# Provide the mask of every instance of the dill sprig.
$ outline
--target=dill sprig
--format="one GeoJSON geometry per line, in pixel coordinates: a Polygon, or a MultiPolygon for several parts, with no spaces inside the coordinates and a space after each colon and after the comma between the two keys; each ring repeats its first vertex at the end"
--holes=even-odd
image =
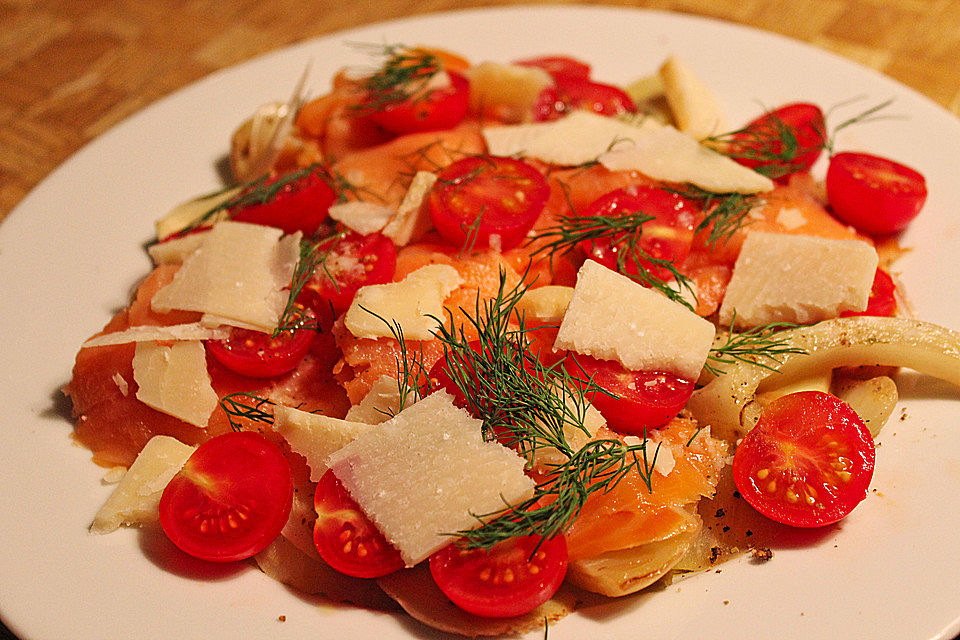
{"type": "Polygon", "coordinates": [[[755,195],[749,195],[731,192],[727,193],[720,193],[709,191],[688,183],[685,187],[670,190],[685,198],[699,202],[704,214],[704,218],[697,226],[694,231],[696,235],[708,230],[707,243],[712,247],[721,241],[728,239],[749,222],[747,218],[750,211],[759,201],[755,195]]]}
{"type": "MultiPolygon", "coordinates": [[[[423,364],[424,353],[422,343],[419,343],[419,358],[415,357],[411,359],[408,354],[410,353],[401,325],[396,319],[388,319],[374,311],[360,305],[360,309],[383,322],[399,345],[400,355],[395,357],[395,361],[397,372],[398,392],[399,400],[397,412],[402,411],[409,401],[411,405],[423,398],[428,390],[428,385],[423,383],[429,376],[423,364]]],[[[393,418],[393,413],[383,412],[393,418]]]]}
{"type": "Polygon", "coordinates": [[[782,335],[783,330],[796,329],[798,325],[786,322],[776,322],[758,326],[737,334],[733,330],[735,322],[735,313],[725,338],[725,342],[712,348],[709,353],[704,368],[717,376],[723,373],[717,365],[727,365],[739,362],[758,365],[775,373],[782,363],[782,356],[790,354],[807,354],[805,349],[790,345],[789,340],[782,335]]]}
{"type": "MultiPolygon", "coordinates": [[[[892,104],[893,99],[889,99],[865,110],[858,114],[848,118],[835,126],[825,142],[824,147],[831,156],[834,152],[836,135],[842,130],[854,125],[885,119],[891,119],[897,116],[877,115],[892,104]]],[[[825,117],[829,119],[835,109],[845,105],[842,103],[831,108],[825,117]]]]}
{"type": "Polygon", "coordinates": [[[530,242],[547,241],[533,255],[546,253],[548,257],[569,252],[582,243],[607,241],[616,256],[616,271],[646,286],[656,289],[672,300],[692,309],[692,305],[682,292],[686,289],[695,300],[696,294],[691,280],[680,272],[673,261],[651,255],[641,244],[643,224],[657,219],[640,211],[626,211],[613,216],[603,215],[581,216],[561,216],[557,224],[541,230],[530,242]],[[663,270],[674,278],[676,286],[657,277],[653,270],[663,270]]]}
{"type": "Polygon", "coordinates": [[[386,59],[378,70],[364,79],[363,86],[367,93],[364,102],[356,107],[364,112],[380,111],[387,106],[402,102],[423,93],[434,74],[441,70],[442,65],[438,57],[424,50],[398,45],[375,46],[375,53],[386,59]]]}
{"type": "Polygon", "coordinates": [[[219,402],[220,407],[225,411],[231,428],[235,431],[243,431],[243,425],[237,419],[248,420],[257,423],[272,425],[274,421],[273,412],[267,408],[276,404],[269,400],[247,392],[238,392],[224,396],[219,402]]]}
{"type": "MultiPolygon", "coordinates": [[[[757,166],[752,167],[755,171],[773,180],[802,168],[801,157],[811,151],[811,145],[801,146],[795,128],[789,125],[772,113],[769,122],[763,126],[748,126],[738,130],[706,138],[708,144],[731,159],[747,161],[757,166]]],[[[826,146],[826,136],[824,132],[816,132],[821,139],[815,147],[820,148],[826,146]]]]}
{"type": "Polygon", "coordinates": [[[317,324],[312,325],[305,324],[303,313],[297,301],[303,289],[319,268],[323,270],[336,287],[336,280],[329,272],[326,262],[339,240],[348,233],[340,228],[321,238],[305,238],[301,240],[299,250],[299,257],[291,278],[288,296],[285,306],[279,317],[277,326],[273,333],[273,338],[286,331],[302,328],[319,329],[317,324]]]}

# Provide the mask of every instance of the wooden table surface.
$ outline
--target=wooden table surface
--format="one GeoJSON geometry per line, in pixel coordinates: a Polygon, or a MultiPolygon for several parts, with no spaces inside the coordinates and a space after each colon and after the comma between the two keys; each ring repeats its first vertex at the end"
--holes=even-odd
{"type": "MultiPolygon", "coordinates": [[[[0,0],[0,220],[49,172],[87,142],[155,100],[218,69],[290,43],[375,21],[452,9],[507,3],[488,0],[0,0]]],[[[960,115],[960,0],[636,0],[618,3],[606,1],[591,4],[623,4],[713,17],[776,32],[833,51],[884,73],[916,89],[955,114],[960,115]]]]}

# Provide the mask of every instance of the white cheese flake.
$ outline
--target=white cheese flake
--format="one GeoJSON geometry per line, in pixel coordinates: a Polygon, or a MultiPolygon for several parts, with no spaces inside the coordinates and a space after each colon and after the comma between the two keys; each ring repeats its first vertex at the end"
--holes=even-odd
{"type": "Polygon", "coordinates": [[[134,380],[137,384],[136,398],[153,408],[199,427],[206,427],[209,417],[217,406],[219,399],[211,384],[206,362],[206,352],[201,341],[179,341],[167,346],[152,342],[140,342],[136,344],[133,365],[134,380]]]}
{"type": "Polygon", "coordinates": [[[229,336],[229,331],[225,329],[213,329],[204,326],[200,323],[188,323],[175,325],[161,326],[142,325],[130,327],[122,331],[100,335],[86,341],[80,348],[91,348],[136,342],[157,341],[175,341],[192,340],[223,339],[229,336]]]}
{"type": "Polygon", "coordinates": [[[351,201],[332,205],[329,209],[329,216],[354,231],[362,235],[366,235],[381,231],[397,213],[391,208],[373,203],[360,201],[351,201]]]}
{"type": "Polygon", "coordinates": [[[527,290],[516,305],[517,310],[524,313],[527,317],[546,322],[560,322],[564,315],[569,304],[574,291],[573,287],[557,285],[550,285],[527,290]]]}
{"type": "Polygon", "coordinates": [[[151,245],[147,250],[155,265],[168,264],[182,264],[185,259],[200,247],[207,232],[203,231],[189,234],[179,238],[171,239],[151,245]]]}
{"type": "Polygon", "coordinates": [[[331,454],[374,427],[373,425],[311,413],[283,405],[276,405],[274,409],[274,430],[284,438],[294,452],[304,457],[310,470],[310,480],[317,483],[328,468],[326,461],[331,454]]]}
{"type": "Polygon", "coordinates": [[[697,140],[726,131],[725,119],[719,102],[707,86],[689,65],[672,55],[661,66],[659,74],[663,81],[666,98],[679,130],[697,140]]]}
{"type": "Polygon", "coordinates": [[[428,207],[424,203],[426,197],[436,182],[437,174],[426,171],[418,171],[414,176],[402,201],[398,207],[396,214],[383,229],[383,234],[392,239],[397,246],[405,246],[423,236],[433,226],[428,207]]]}
{"type": "Polygon", "coordinates": [[[467,76],[470,82],[470,95],[473,111],[477,113],[491,113],[503,121],[510,122],[518,122],[529,116],[536,102],[543,90],[554,83],[553,79],[545,70],[536,67],[487,61],[471,66],[467,71],[467,76]]]}
{"type": "Polygon", "coordinates": [[[587,260],[579,271],[576,286],[556,339],[555,348],[568,349],[599,359],[619,361],[629,371],[664,371],[688,380],[697,380],[715,336],[715,326],[681,305],[592,260],[587,260]]]}
{"type": "MultiPolygon", "coordinates": [[[[351,407],[346,414],[346,419],[371,424],[378,424],[385,421],[400,411],[400,392],[398,380],[390,376],[381,376],[371,387],[360,403],[351,407]]],[[[411,404],[414,399],[411,395],[406,401],[411,404]]]]}
{"type": "MultiPolygon", "coordinates": [[[[224,191],[200,197],[178,204],[171,210],[155,223],[157,238],[163,240],[175,233],[184,229],[197,221],[208,212],[238,195],[241,191],[242,187],[236,187],[224,191]]],[[[212,223],[227,216],[225,210],[208,222],[212,223]]]]}
{"type": "Polygon", "coordinates": [[[475,514],[487,514],[530,497],[535,483],[524,474],[525,461],[513,451],[495,442],[484,442],[481,431],[482,423],[454,405],[452,397],[444,392],[437,392],[410,406],[393,418],[359,437],[330,456],[328,464],[351,496],[385,536],[399,551],[406,565],[413,566],[452,541],[449,533],[478,526],[475,514]]]}

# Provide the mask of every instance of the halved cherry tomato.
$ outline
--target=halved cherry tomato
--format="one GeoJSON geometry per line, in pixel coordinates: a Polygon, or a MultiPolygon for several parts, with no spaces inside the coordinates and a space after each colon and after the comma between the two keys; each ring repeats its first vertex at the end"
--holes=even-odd
{"type": "Polygon", "coordinates": [[[471,156],[452,163],[439,172],[437,181],[429,195],[429,210],[435,228],[445,240],[456,246],[489,247],[492,235],[499,237],[499,246],[504,249],[514,247],[522,241],[540,214],[549,196],[549,187],[543,176],[529,164],[517,159],[489,156],[471,156]]]}
{"type": "Polygon", "coordinates": [[[314,529],[314,539],[318,552],[325,562],[337,571],[354,577],[365,578],[381,577],[403,568],[404,563],[398,551],[388,543],[382,534],[361,510],[330,469],[320,478],[315,495],[315,506],[318,516],[314,529]]]}
{"type": "Polygon", "coordinates": [[[453,128],[463,120],[469,108],[469,82],[465,77],[457,73],[448,71],[449,85],[434,89],[429,89],[424,93],[413,95],[400,102],[390,102],[378,107],[369,114],[369,118],[379,126],[393,133],[400,134],[424,131],[441,130],[453,128]]]}
{"type": "Polygon", "coordinates": [[[328,252],[323,263],[315,272],[302,291],[299,301],[321,314],[331,308],[337,316],[349,307],[358,289],[363,286],[391,282],[396,269],[396,247],[389,238],[379,233],[364,235],[351,232],[340,238],[321,246],[318,250],[328,252]]]}
{"type": "Polygon", "coordinates": [[[319,171],[311,171],[296,179],[291,179],[291,176],[279,176],[269,180],[258,189],[263,190],[264,197],[251,204],[236,207],[230,211],[231,220],[258,224],[279,228],[288,234],[300,231],[307,235],[315,234],[321,223],[328,217],[329,208],[336,198],[334,190],[322,176],[319,171]]]}
{"type": "Polygon", "coordinates": [[[516,61],[515,64],[523,66],[537,67],[544,70],[555,78],[571,78],[583,80],[588,80],[591,72],[590,65],[574,58],[560,55],[558,56],[543,56],[516,61]]]}
{"type": "Polygon", "coordinates": [[[875,445],[869,432],[856,412],[840,399],[820,391],[806,391],[787,395],[777,399],[764,408],[758,423],[743,439],[736,450],[733,465],[733,477],[740,494],[759,512],[776,521],[796,527],[817,527],[837,522],[848,514],[865,498],[873,473],[875,458],[875,445]]]}
{"type": "Polygon", "coordinates": [[[286,523],[291,508],[293,487],[290,468],[279,447],[257,432],[230,432],[211,439],[200,445],[165,488],[160,501],[159,510],[161,526],[172,542],[183,551],[200,559],[223,562],[244,559],[261,551],[277,537],[286,523]]]}
{"type": "Polygon", "coordinates": [[[780,179],[802,170],[808,170],[817,160],[827,141],[825,120],[821,109],[815,105],[807,103],[793,103],[778,108],[762,115],[731,136],[729,147],[725,149],[725,153],[741,164],[774,179],[780,179]]]}
{"type": "Polygon", "coordinates": [[[584,382],[591,380],[593,384],[612,395],[595,392],[588,393],[587,398],[603,416],[610,428],[622,434],[643,435],[646,429],[662,427],[675,417],[686,404],[694,389],[694,381],[685,380],[673,374],[657,371],[629,371],[616,361],[602,360],[570,352],[563,362],[564,368],[572,378],[584,382]]]}
{"type": "Polygon", "coordinates": [[[917,215],[924,205],[927,195],[925,179],[920,173],[902,164],[880,157],[863,153],[843,152],[831,157],[826,178],[828,202],[835,216],[844,222],[867,234],[884,235],[902,231],[917,215]]]}
{"type": "Polygon", "coordinates": [[[463,548],[454,543],[435,553],[429,560],[431,573],[439,589],[456,605],[465,611],[484,617],[510,617],[530,612],[547,600],[556,592],[565,577],[567,566],[566,542],[562,535],[547,540],[534,536],[504,540],[488,550],[463,548]]]}
{"type": "MultiPolygon", "coordinates": [[[[643,186],[616,190],[606,194],[589,205],[582,215],[586,217],[619,217],[641,213],[656,218],[644,223],[637,233],[636,244],[638,249],[654,259],[665,260],[678,265],[688,256],[694,236],[694,231],[700,212],[700,205],[677,194],[661,188],[643,186]]],[[[616,271],[620,254],[624,252],[624,266],[628,274],[637,275],[641,269],[663,282],[672,278],[672,274],[663,267],[655,264],[634,252],[629,251],[626,234],[622,234],[612,241],[608,238],[583,241],[579,246],[588,257],[616,271]]]]}
{"type": "Polygon", "coordinates": [[[555,120],[576,109],[588,110],[601,115],[610,116],[636,112],[636,106],[628,94],[616,86],[595,82],[575,76],[556,76],[555,85],[545,88],[538,97],[533,108],[534,121],[550,121],[555,120]]]}
{"type": "Polygon", "coordinates": [[[287,330],[274,337],[269,334],[252,330],[232,327],[228,338],[221,340],[207,340],[206,346],[209,353],[227,369],[244,376],[263,378],[274,377],[287,373],[297,367],[312,345],[316,334],[316,319],[313,311],[298,304],[296,315],[301,326],[293,330],[287,330]]]}
{"type": "Polygon", "coordinates": [[[866,308],[863,312],[842,312],[840,317],[859,316],[875,316],[890,317],[894,315],[896,308],[895,285],[890,275],[881,268],[877,268],[866,308]]]}

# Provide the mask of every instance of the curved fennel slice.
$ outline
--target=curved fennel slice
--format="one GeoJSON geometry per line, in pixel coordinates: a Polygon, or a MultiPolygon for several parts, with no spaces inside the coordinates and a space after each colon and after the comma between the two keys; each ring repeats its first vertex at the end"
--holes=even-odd
{"type": "Polygon", "coordinates": [[[756,393],[766,386],[786,384],[817,372],[842,367],[869,365],[903,366],[960,386],[960,333],[934,324],[903,318],[869,317],[852,317],[827,320],[814,325],[789,330],[783,334],[786,343],[806,352],[783,355],[781,365],[773,372],[766,364],[739,362],[722,367],[722,372],[703,387],[695,391],[687,406],[701,425],[710,426],[712,435],[732,441],[741,437],[755,425],[756,414],[749,409],[756,393]]]}

